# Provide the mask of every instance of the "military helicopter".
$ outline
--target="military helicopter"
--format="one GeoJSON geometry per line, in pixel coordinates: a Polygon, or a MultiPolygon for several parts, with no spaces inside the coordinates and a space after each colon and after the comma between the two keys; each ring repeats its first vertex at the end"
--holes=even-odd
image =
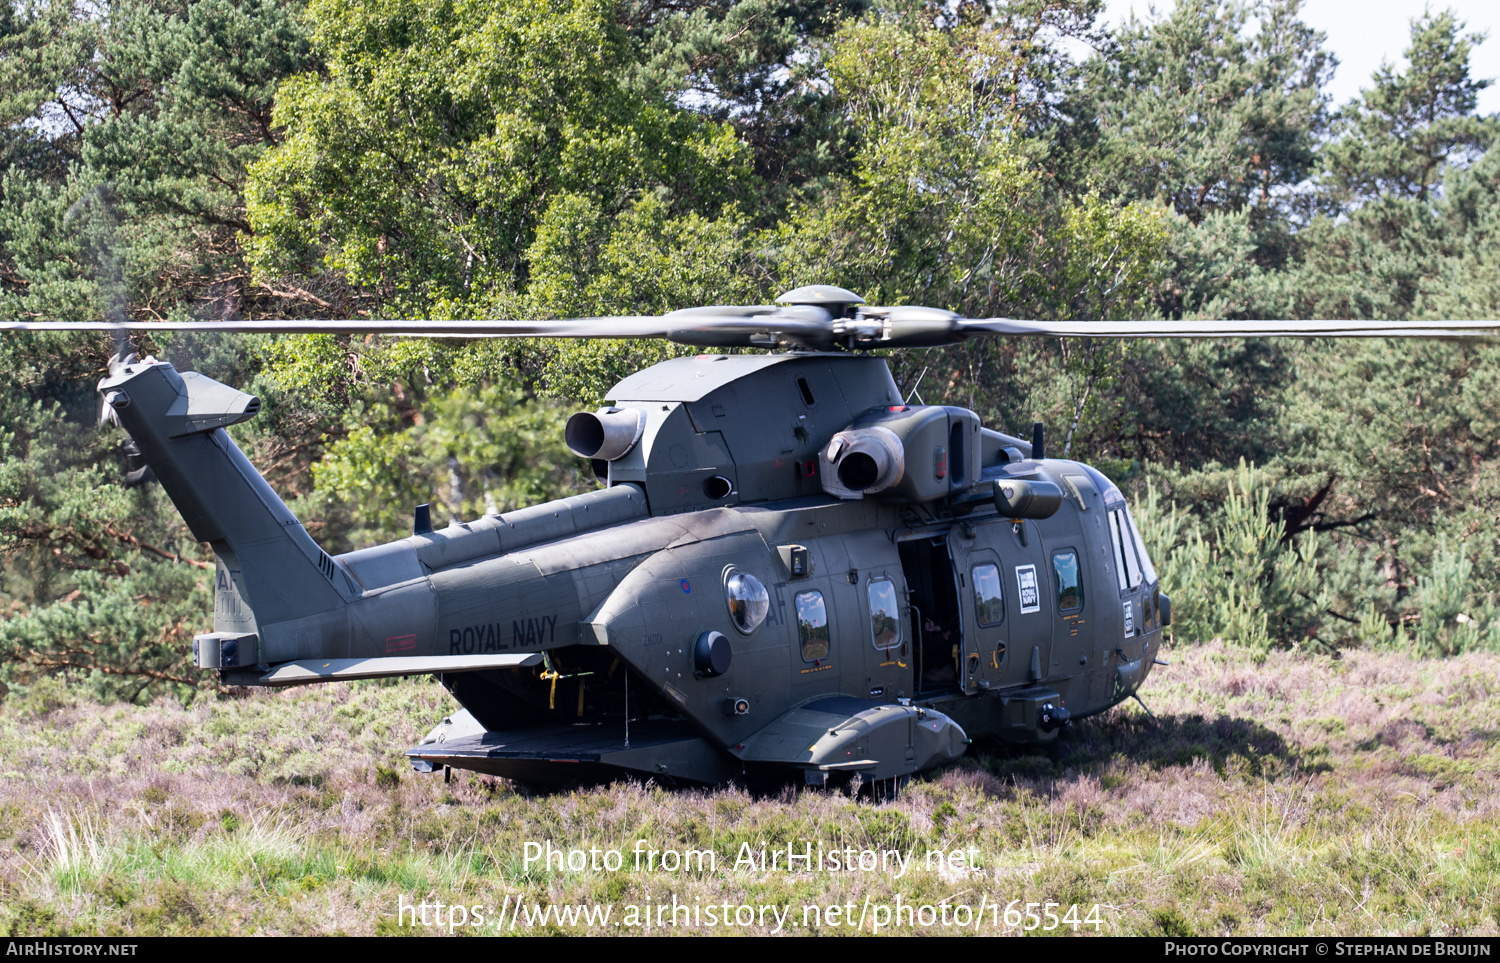
{"type": "Polygon", "coordinates": [[[433,673],[462,707],[406,754],[418,771],[458,768],[539,783],[630,775],[708,783],[772,772],[821,786],[831,779],[897,780],[959,758],[976,737],[1035,746],[1055,741],[1062,727],[1133,697],[1156,664],[1172,608],[1120,489],[1092,466],[1047,456],[1041,425],[1029,440],[989,429],[967,408],[905,403],[884,360],[862,349],[943,346],[975,337],[1494,336],[1494,322],[1042,322],[967,318],[929,307],[871,307],[846,289],[817,284],[785,293],[776,305],[701,307],[659,316],[567,321],[331,321],[0,325],[0,330],[183,330],[376,333],[421,336],[665,337],[710,351],[659,363],[619,382],[600,411],[575,413],[564,429],[570,450],[591,462],[604,487],[590,493],[434,529],[427,506],[415,506],[411,537],[333,557],[323,552],[223,429],[256,415],[259,399],[154,358],[117,357],[98,390],[196,536],[216,554],[214,630],[194,639],[194,662],[230,685],[279,686],[433,673]],[[769,354],[713,353],[729,347],[773,349],[769,354]]]}

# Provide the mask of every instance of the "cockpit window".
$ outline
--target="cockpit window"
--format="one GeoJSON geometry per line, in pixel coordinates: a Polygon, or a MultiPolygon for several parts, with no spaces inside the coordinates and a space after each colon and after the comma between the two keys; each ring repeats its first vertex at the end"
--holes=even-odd
{"type": "Polygon", "coordinates": [[[1122,507],[1109,513],[1109,525],[1116,552],[1115,561],[1120,574],[1121,590],[1137,588],[1143,580],[1142,569],[1137,557],[1138,553],[1137,541],[1126,519],[1126,509],[1122,507]]]}
{"type": "Polygon", "coordinates": [[[1125,510],[1125,516],[1130,532],[1137,547],[1141,563],[1145,571],[1145,581],[1155,584],[1159,581],[1157,572],[1146,551],[1138,529],[1127,506],[1125,510]]]}
{"type": "Polygon", "coordinates": [[[1117,578],[1118,587],[1123,593],[1130,587],[1127,576],[1127,567],[1124,562],[1123,545],[1120,529],[1121,519],[1121,512],[1117,509],[1108,513],[1107,527],[1111,536],[1114,553],[1113,557],[1117,578]]]}

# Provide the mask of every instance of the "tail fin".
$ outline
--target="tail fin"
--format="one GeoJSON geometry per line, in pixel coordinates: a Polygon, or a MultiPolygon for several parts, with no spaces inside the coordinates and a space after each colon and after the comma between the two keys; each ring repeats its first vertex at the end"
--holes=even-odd
{"type": "Polygon", "coordinates": [[[169,363],[149,359],[111,362],[111,374],[98,385],[115,417],[128,432],[196,538],[211,544],[217,557],[215,636],[242,640],[238,665],[265,661],[263,655],[248,656],[258,650],[259,627],[326,612],[349,602],[358,594],[332,560],[315,542],[222,428],[248,419],[259,411],[260,400],[193,372],[179,374],[169,363]]]}

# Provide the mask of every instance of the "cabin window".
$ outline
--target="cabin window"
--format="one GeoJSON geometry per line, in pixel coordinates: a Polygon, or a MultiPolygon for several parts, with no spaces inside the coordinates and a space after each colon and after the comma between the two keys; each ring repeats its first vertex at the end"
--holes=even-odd
{"type": "Polygon", "coordinates": [[[1084,604],[1084,596],[1080,567],[1076,552],[1068,551],[1054,554],[1053,559],[1059,610],[1065,613],[1081,610],[1084,604]]]}
{"type": "Polygon", "coordinates": [[[980,626],[987,627],[1002,624],[1004,617],[1004,601],[1002,592],[1000,571],[996,565],[986,563],[973,567],[972,572],[976,617],[980,626]]]}
{"type": "Polygon", "coordinates": [[[901,625],[897,593],[893,580],[886,578],[869,581],[867,592],[874,648],[888,650],[901,644],[901,625]]]}
{"type": "Polygon", "coordinates": [[[812,591],[798,594],[794,597],[802,659],[807,662],[819,662],[828,658],[830,646],[830,636],[825,600],[820,592],[812,591]]]}

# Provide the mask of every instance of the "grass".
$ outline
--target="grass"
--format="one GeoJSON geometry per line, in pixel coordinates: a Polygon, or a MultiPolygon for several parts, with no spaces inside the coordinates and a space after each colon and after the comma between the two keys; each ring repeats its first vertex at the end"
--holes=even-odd
{"type": "MultiPolygon", "coordinates": [[[[915,780],[896,802],[876,804],[833,791],[792,791],[761,798],[739,789],[671,790],[632,782],[532,796],[502,781],[456,773],[452,783],[408,771],[400,754],[451,707],[443,690],[429,682],[365,683],[137,706],[94,704],[51,682],[0,704],[0,734],[8,748],[0,770],[0,928],[13,935],[434,933],[398,916],[398,906],[436,901],[486,913],[489,933],[503,907],[578,903],[613,907],[615,922],[632,907],[697,906],[697,921],[665,932],[773,931],[775,917],[723,926],[705,923],[704,906],[791,906],[798,925],[805,905],[818,906],[816,918],[792,932],[864,932],[827,908],[928,904],[936,915],[931,926],[886,924],[886,932],[941,931],[944,908],[1056,902],[1055,914],[1097,912],[1101,933],[1277,935],[1495,935],[1500,929],[1500,657],[1475,654],[1440,661],[1356,651],[1337,659],[1279,652],[1263,659],[1218,644],[1179,649],[1145,688],[1154,719],[1132,704],[1077,724],[1049,754],[988,752],[915,780]],[[909,871],[795,872],[734,864],[741,852],[788,845],[916,852],[909,871]],[[527,842],[622,853],[620,870],[526,865],[527,842]],[[713,869],[650,873],[630,865],[637,839],[658,850],[712,850],[713,869]],[[928,850],[963,853],[959,860],[924,865],[928,850]]],[[[552,918],[520,932],[642,931],[552,918]]],[[[979,933],[1008,932],[987,918],[979,933]]]]}

